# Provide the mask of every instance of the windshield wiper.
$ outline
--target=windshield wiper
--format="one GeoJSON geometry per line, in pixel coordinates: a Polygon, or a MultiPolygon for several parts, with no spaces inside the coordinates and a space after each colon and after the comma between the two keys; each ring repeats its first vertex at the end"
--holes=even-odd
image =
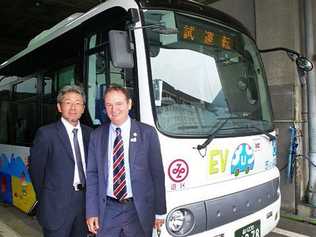
{"type": "Polygon", "coordinates": [[[228,117],[226,118],[220,122],[219,123],[219,124],[214,130],[208,137],[206,141],[202,144],[197,145],[196,149],[200,151],[202,149],[206,148],[211,142],[215,137],[220,129],[231,119],[236,119],[236,117],[228,117]]]}
{"type": "MultiPolygon", "coordinates": [[[[204,149],[210,144],[217,134],[229,120],[241,119],[242,120],[248,120],[247,118],[243,117],[226,117],[228,118],[224,118],[214,130],[208,137],[206,141],[202,144],[197,145],[196,149],[200,151],[202,149],[204,149]]],[[[252,125],[250,127],[248,124],[246,128],[253,128],[257,130],[262,133],[268,137],[269,141],[276,140],[276,138],[275,136],[260,128],[252,125]]]]}

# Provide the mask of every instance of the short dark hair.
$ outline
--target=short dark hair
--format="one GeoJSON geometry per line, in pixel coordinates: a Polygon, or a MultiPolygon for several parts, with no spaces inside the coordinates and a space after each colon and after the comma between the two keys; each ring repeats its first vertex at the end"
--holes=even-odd
{"type": "Polygon", "coordinates": [[[77,93],[77,94],[81,95],[83,99],[83,103],[86,104],[86,97],[83,88],[77,85],[67,85],[60,89],[57,96],[57,103],[61,103],[63,99],[65,94],[71,92],[77,93]]]}
{"type": "Polygon", "coordinates": [[[120,92],[121,92],[125,95],[127,102],[130,98],[131,99],[128,89],[124,87],[117,85],[110,85],[104,92],[104,97],[102,98],[105,98],[107,94],[113,91],[120,92]]]}

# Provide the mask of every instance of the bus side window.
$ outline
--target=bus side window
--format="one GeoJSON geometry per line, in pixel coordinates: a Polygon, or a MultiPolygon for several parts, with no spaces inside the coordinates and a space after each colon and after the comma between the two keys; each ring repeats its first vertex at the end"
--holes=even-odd
{"type": "Polygon", "coordinates": [[[16,84],[14,88],[13,101],[11,108],[12,110],[12,114],[14,119],[12,124],[15,124],[15,126],[11,127],[11,131],[9,131],[12,135],[10,143],[21,145],[31,145],[34,136],[36,128],[39,127],[37,123],[39,119],[38,103],[37,88],[37,78],[34,77],[16,84]]]}
{"type": "Polygon", "coordinates": [[[8,138],[9,134],[8,133],[10,121],[8,119],[9,114],[11,110],[10,109],[10,101],[9,103],[10,97],[10,88],[1,88],[0,91],[0,135],[0,143],[8,143],[8,138]]]}
{"type": "Polygon", "coordinates": [[[103,96],[104,92],[109,85],[113,84],[125,87],[128,89],[133,101],[132,109],[130,112],[130,117],[138,119],[137,112],[136,114],[138,101],[136,94],[136,80],[133,69],[129,69],[114,67],[110,59],[109,45],[107,41],[107,32],[99,33],[101,32],[88,36],[86,39],[86,49],[85,47],[86,63],[87,68],[85,76],[87,80],[87,109],[91,118],[93,125],[97,126],[105,122],[109,121],[104,108],[104,103],[103,96]]]}
{"type": "Polygon", "coordinates": [[[71,65],[62,68],[55,72],[55,87],[57,90],[57,91],[67,85],[71,85],[75,84],[75,65],[71,65]]]}
{"type": "Polygon", "coordinates": [[[57,121],[58,115],[56,107],[56,99],[57,93],[54,83],[55,85],[54,80],[52,77],[48,76],[44,76],[42,81],[43,85],[42,86],[43,89],[42,94],[43,92],[42,101],[42,118],[41,125],[49,124],[49,123],[57,121]]]}
{"type": "Polygon", "coordinates": [[[98,125],[106,121],[103,102],[103,93],[106,87],[106,78],[107,72],[105,55],[103,50],[101,51],[90,54],[87,58],[87,67],[88,65],[87,74],[88,83],[87,102],[87,108],[92,121],[94,125],[98,125]]]}

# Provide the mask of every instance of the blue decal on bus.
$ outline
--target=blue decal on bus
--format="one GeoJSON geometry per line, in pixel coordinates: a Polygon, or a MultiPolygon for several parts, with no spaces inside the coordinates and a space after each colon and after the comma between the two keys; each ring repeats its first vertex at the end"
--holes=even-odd
{"type": "Polygon", "coordinates": [[[236,176],[237,176],[242,172],[249,173],[249,171],[253,169],[254,165],[254,161],[253,150],[249,144],[243,143],[236,148],[232,158],[231,169],[231,174],[233,174],[236,176]]]}

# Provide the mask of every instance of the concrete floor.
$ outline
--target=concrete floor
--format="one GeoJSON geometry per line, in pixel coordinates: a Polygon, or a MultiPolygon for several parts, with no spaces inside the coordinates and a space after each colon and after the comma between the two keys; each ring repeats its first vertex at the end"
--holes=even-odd
{"type": "MultiPolygon", "coordinates": [[[[15,207],[9,206],[0,202],[0,237],[43,237],[40,227],[35,217],[31,217],[22,212],[15,207]]],[[[305,222],[299,222],[292,220],[288,218],[281,218],[278,227],[278,231],[283,230],[281,234],[274,231],[266,237],[292,237],[296,236],[305,237],[316,237],[316,230],[315,226],[305,222]]]]}
{"type": "Polygon", "coordinates": [[[9,206],[0,202],[0,237],[44,237],[41,233],[41,229],[35,217],[31,217],[22,212],[16,208],[11,206],[9,206]]]}

